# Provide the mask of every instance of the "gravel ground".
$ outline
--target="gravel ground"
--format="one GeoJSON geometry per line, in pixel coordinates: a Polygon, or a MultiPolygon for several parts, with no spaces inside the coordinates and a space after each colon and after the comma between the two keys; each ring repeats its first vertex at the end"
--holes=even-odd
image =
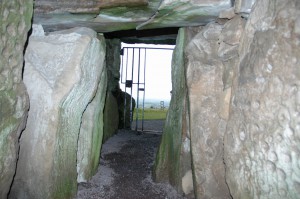
{"type": "Polygon", "coordinates": [[[152,172],[155,155],[160,141],[161,135],[149,133],[136,133],[135,131],[125,130],[120,130],[117,134],[108,140],[102,147],[100,164],[96,175],[89,181],[84,183],[80,183],[78,187],[78,193],[76,199],[184,199],[186,198],[180,195],[168,184],[152,182],[152,172]]]}
{"type": "MultiPolygon", "coordinates": [[[[143,130],[147,132],[154,132],[162,134],[163,129],[165,120],[144,120],[143,126],[143,130]]],[[[138,121],[138,125],[137,128],[140,132],[142,129],[142,121],[138,121]]],[[[136,126],[136,122],[134,120],[132,123],[132,130],[135,130],[136,126]]]]}

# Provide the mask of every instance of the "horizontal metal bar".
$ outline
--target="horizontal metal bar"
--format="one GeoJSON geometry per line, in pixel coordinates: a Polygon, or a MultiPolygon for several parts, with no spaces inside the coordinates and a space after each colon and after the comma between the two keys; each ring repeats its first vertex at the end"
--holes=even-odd
{"type": "Polygon", "coordinates": [[[125,48],[140,49],[146,49],[161,50],[174,50],[174,48],[161,48],[147,47],[122,47],[125,48]]]}

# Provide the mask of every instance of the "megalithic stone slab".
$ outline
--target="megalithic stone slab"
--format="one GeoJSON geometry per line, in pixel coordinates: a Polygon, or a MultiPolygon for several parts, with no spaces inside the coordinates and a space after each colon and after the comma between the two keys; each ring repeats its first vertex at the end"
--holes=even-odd
{"type": "Polygon", "coordinates": [[[223,138],[226,128],[226,120],[219,116],[219,112],[223,107],[224,101],[226,96],[223,91],[223,83],[222,79],[224,66],[221,60],[218,56],[218,49],[219,47],[218,40],[221,34],[222,26],[216,23],[212,23],[204,27],[195,28],[195,30],[190,29],[189,33],[196,32],[196,35],[190,39],[185,50],[186,58],[186,74],[189,104],[190,126],[192,164],[194,179],[194,186],[196,198],[207,198],[230,199],[230,194],[225,179],[225,166],[223,162],[223,138]],[[207,31],[210,32],[214,31],[215,38],[210,37],[208,41],[205,37],[207,31]]]}
{"type": "Polygon", "coordinates": [[[76,194],[77,186],[77,171],[76,167],[77,151],[77,145],[82,115],[88,104],[94,96],[98,86],[102,68],[101,63],[100,43],[94,31],[84,28],[77,28],[70,30],[56,33],[46,36],[40,33],[31,36],[25,56],[25,60],[24,81],[28,91],[30,99],[30,108],[27,125],[20,141],[20,153],[16,175],[11,191],[10,198],[50,199],[71,198],[76,194]]]}
{"type": "Polygon", "coordinates": [[[225,148],[226,179],[233,198],[270,198],[277,199],[284,198],[295,199],[300,197],[300,71],[300,19],[299,15],[300,7],[299,0],[259,0],[255,5],[246,24],[240,50],[240,64],[235,68],[230,113],[224,144],[225,148]]]}
{"type": "Polygon", "coordinates": [[[103,35],[101,38],[101,50],[99,53],[101,58],[100,62],[103,69],[101,75],[101,77],[96,94],[91,102],[87,107],[83,114],[78,143],[77,160],[77,169],[78,175],[77,182],[84,182],[90,179],[96,172],[99,166],[100,154],[103,136],[104,114],[104,106],[106,97],[107,83],[107,72],[105,67],[103,67],[104,63],[105,55],[105,43],[103,35]]]}

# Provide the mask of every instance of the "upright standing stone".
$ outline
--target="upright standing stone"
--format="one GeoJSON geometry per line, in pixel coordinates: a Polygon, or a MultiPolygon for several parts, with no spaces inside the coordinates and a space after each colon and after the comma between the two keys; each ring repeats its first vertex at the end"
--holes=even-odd
{"type": "Polygon", "coordinates": [[[223,93],[223,83],[222,79],[224,66],[218,55],[219,46],[218,41],[221,34],[222,26],[212,22],[205,27],[195,31],[197,33],[189,42],[185,50],[187,59],[187,70],[186,74],[189,100],[190,127],[191,141],[192,163],[194,178],[194,185],[196,198],[212,198],[221,199],[230,198],[229,191],[225,181],[225,167],[223,161],[223,138],[226,127],[226,120],[219,116],[219,112],[222,107],[225,95],[223,93]]]}
{"type": "Polygon", "coordinates": [[[25,57],[25,64],[24,79],[30,98],[30,109],[26,128],[21,138],[20,155],[16,174],[10,197],[20,199],[26,198],[35,199],[49,199],[72,198],[76,192],[77,188],[77,173],[76,166],[78,137],[80,128],[82,114],[96,92],[102,68],[101,63],[100,43],[94,31],[84,28],[79,28],[52,34],[48,36],[44,36],[40,33],[36,35],[31,35],[25,57]]]}
{"type": "Polygon", "coordinates": [[[104,110],[104,134],[103,141],[105,141],[117,132],[119,124],[119,113],[118,100],[117,98],[119,94],[120,90],[119,82],[120,78],[120,57],[121,41],[118,39],[106,39],[106,56],[107,78],[107,92],[104,110]]]}
{"type": "Polygon", "coordinates": [[[0,3],[0,66],[0,198],[3,199],[7,198],[7,194],[11,185],[13,177],[15,172],[19,146],[19,139],[21,132],[24,128],[26,123],[27,114],[29,106],[29,102],[25,87],[22,80],[23,58],[24,45],[27,39],[27,33],[31,26],[31,21],[33,6],[32,0],[25,1],[11,0],[1,0],[0,3]]]}
{"type": "Polygon", "coordinates": [[[233,197],[248,199],[254,198],[273,199],[287,198],[294,199],[299,198],[300,192],[300,69],[300,4],[298,0],[258,0],[246,24],[240,51],[240,64],[235,69],[230,115],[224,143],[225,149],[226,179],[233,197]]]}
{"type": "Polygon", "coordinates": [[[164,127],[162,139],[157,155],[155,163],[155,177],[156,181],[168,181],[179,190],[188,194],[192,192],[191,188],[186,189],[187,186],[191,186],[193,185],[187,185],[188,180],[182,181],[182,179],[187,172],[191,169],[190,148],[190,138],[188,130],[187,113],[187,106],[186,93],[187,95],[184,62],[184,47],[186,44],[186,34],[185,29],[180,29],[179,32],[176,43],[176,48],[174,49],[172,61],[172,97],[164,127]]]}
{"type": "Polygon", "coordinates": [[[95,95],[93,99],[84,112],[81,125],[78,143],[77,160],[77,169],[78,175],[77,182],[84,182],[88,180],[95,174],[97,170],[99,165],[100,153],[102,143],[103,133],[103,124],[104,120],[103,116],[104,106],[106,96],[107,80],[107,73],[105,65],[104,67],[105,53],[105,43],[103,35],[100,40],[101,48],[99,53],[101,66],[102,69],[101,74],[101,78],[95,95]]]}

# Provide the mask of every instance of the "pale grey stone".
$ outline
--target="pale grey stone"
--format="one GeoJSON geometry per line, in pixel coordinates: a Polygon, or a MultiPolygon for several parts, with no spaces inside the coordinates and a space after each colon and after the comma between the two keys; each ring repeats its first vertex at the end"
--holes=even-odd
{"type": "Polygon", "coordinates": [[[45,36],[45,33],[43,28],[42,25],[38,24],[33,24],[32,27],[32,32],[31,36],[45,36]]]}
{"type": "Polygon", "coordinates": [[[256,1],[257,0],[235,0],[235,4],[234,5],[236,14],[237,13],[242,13],[249,14],[251,11],[252,7],[256,1]]]}
{"type": "Polygon", "coordinates": [[[239,66],[234,69],[234,77],[230,113],[224,144],[225,148],[224,157],[226,168],[226,180],[233,198],[272,198],[276,199],[283,198],[299,198],[300,171],[299,162],[300,153],[299,102],[300,77],[299,68],[300,63],[299,58],[300,53],[299,38],[290,36],[292,30],[287,24],[295,24],[297,10],[299,10],[299,2],[295,0],[280,1],[266,0],[259,0],[255,5],[247,23],[241,46],[239,66]]]}
{"type": "Polygon", "coordinates": [[[54,34],[43,37],[31,37],[25,55],[25,64],[24,79],[30,98],[30,109],[26,128],[20,140],[20,152],[17,170],[14,182],[12,188],[10,198],[29,198],[36,199],[43,198],[47,199],[52,198],[64,198],[76,195],[77,185],[77,173],[76,169],[77,149],[77,144],[82,115],[87,105],[91,100],[96,92],[102,68],[101,63],[100,43],[98,39],[85,35],[81,35],[77,33],[71,33],[69,34],[54,34]]]}
{"type": "Polygon", "coordinates": [[[220,12],[219,17],[220,18],[232,19],[235,15],[235,12],[233,7],[230,8],[225,10],[224,10],[220,12]]]}

